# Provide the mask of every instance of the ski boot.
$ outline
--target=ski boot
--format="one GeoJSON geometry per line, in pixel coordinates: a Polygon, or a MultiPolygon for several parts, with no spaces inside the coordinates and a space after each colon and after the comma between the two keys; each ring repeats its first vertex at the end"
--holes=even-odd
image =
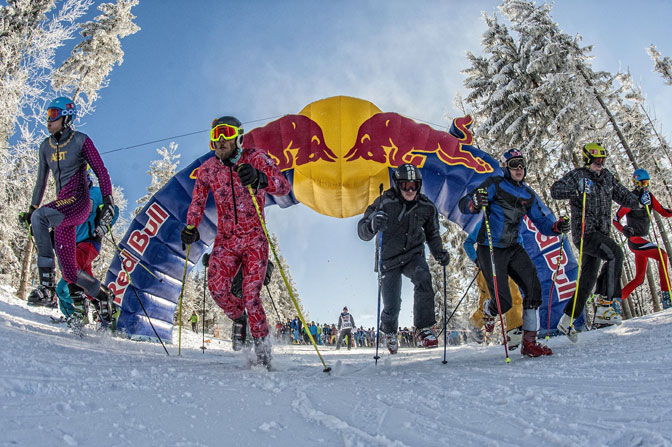
{"type": "Polygon", "coordinates": [[[96,298],[97,308],[100,320],[102,325],[108,327],[112,321],[112,307],[113,295],[111,291],[105,286],[101,283],[99,292],[96,298]]]}
{"type": "Polygon", "coordinates": [[[614,298],[612,306],[614,310],[618,315],[622,317],[622,305],[621,298],[614,298]]]}
{"type": "Polygon", "coordinates": [[[388,333],[390,334],[385,333],[385,340],[386,346],[391,355],[397,354],[399,346],[398,341],[398,336],[396,332],[394,333],[388,333]]]}
{"type": "Polygon", "coordinates": [[[70,283],[68,286],[70,295],[72,299],[73,311],[71,315],[67,317],[66,322],[68,326],[73,332],[80,337],[84,336],[83,328],[85,324],[86,312],[85,304],[86,300],[86,296],[83,290],[75,284],[70,283]]]}
{"type": "Polygon", "coordinates": [[[660,294],[662,306],[664,310],[669,308],[672,307],[672,302],[670,296],[670,292],[668,291],[661,291],[660,294]]]}
{"type": "Polygon", "coordinates": [[[575,328],[573,324],[570,327],[570,316],[563,312],[563,316],[558,323],[557,328],[559,331],[567,336],[571,342],[576,343],[578,340],[578,333],[575,328]]]}
{"type": "Polygon", "coordinates": [[[595,324],[612,325],[619,325],[622,323],[622,319],[620,315],[616,312],[612,306],[614,301],[605,297],[599,297],[597,301],[597,308],[595,312],[594,321],[595,324]]]}
{"type": "Polygon", "coordinates": [[[537,331],[523,331],[522,340],[521,355],[531,357],[535,357],[552,355],[552,350],[548,347],[544,345],[537,342],[537,331]]]}
{"type": "Polygon", "coordinates": [[[515,328],[507,331],[506,336],[508,348],[509,350],[513,350],[517,349],[520,344],[522,340],[523,332],[521,327],[515,328]]]}
{"type": "Polygon", "coordinates": [[[232,348],[234,351],[238,351],[242,350],[245,345],[247,333],[247,314],[243,312],[243,315],[237,319],[233,320],[232,329],[232,348]]]}
{"type": "Polygon", "coordinates": [[[432,327],[427,327],[416,331],[416,343],[418,347],[430,348],[434,348],[438,347],[438,340],[435,332],[432,327]]]}
{"type": "Polygon", "coordinates": [[[269,369],[271,368],[271,353],[272,349],[269,337],[267,335],[266,337],[254,338],[254,348],[256,356],[256,365],[262,365],[269,369]]]}
{"type": "Polygon", "coordinates": [[[495,325],[495,317],[489,313],[489,306],[490,300],[485,300],[483,306],[483,322],[484,330],[486,334],[490,334],[494,331],[495,325]]]}
{"type": "Polygon", "coordinates": [[[53,269],[40,267],[38,268],[40,285],[30,293],[27,299],[28,305],[35,306],[40,306],[55,307],[57,304],[57,300],[55,288],[55,273],[53,269]]]}

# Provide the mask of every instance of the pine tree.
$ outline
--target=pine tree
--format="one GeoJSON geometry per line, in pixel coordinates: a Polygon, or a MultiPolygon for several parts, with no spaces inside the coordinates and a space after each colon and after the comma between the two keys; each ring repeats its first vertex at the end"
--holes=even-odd
{"type": "Polygon", "coordinates": [[[147,173],[151,177],[151,182],[147,188],[147,193],[135,202],[139,205],[134,211],[133,215],[136,216],[141,212],[145,205],[169,180],[175,176],[178,167],[181,154],[177,153],[178,144],[174,142],[170,142],[168,148],[162,147],[155,151],[162,157],[150,163],[150,167],[147,173]]]}
{"type": "Polygon", "coordinates": [[[654,63],[654,71],[660,73],[664,80],[667,85],[672,85],[672,59],[669,57],[662,57],[660,53],[657,50],[655,45],[651,44],[647,51],[654,63]]]}

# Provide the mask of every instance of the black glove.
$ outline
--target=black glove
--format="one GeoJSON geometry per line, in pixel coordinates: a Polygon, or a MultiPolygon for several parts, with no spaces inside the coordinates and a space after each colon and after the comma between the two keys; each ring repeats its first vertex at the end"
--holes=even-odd
{"type": "Polygon", "coordinates": [[[479,210],[484,207],[488,207],[488,194],[487,189],[483,188],[479,188],[472,196],[472,202],[475,209],[479,210]]]}
{"type": "Polygon", "coordinates": [[[442,250],[436,257],[436,259],[439,263],[442,266],[446,266],[449,264],[450,260],[450,256],[447,250],[442,250]]]}
{"type": "Polygon", "coordinates": [[[256,187],[255,183],[257,183],[259,179],[258,170],[249,164],[245,163],[240,165],[237,169],[238,175],[241,182],[244,186],[249,186],[256,187]]]}
{"type": "Polygon", "coordinates": [[[209,253],[205,253],[202,258],[202,262],[203,266],[207,268],[209,265],[210,254],[209,253]]]}
{"type": "Polygon", "coordinates": [[[554,223],[552,229],[557,233],[566,233],[570,231],[570,223],[569,219],[565,216],[563,216],[554,223]]]}
{"type": "Polygon", "coordinates": [[[28,228],[31,224],[31,220],[32,214],[37,208],[31,205],[28,211],[26,212],[21,212],[19,215],[19,222],[24,224],[28,228]]]}
{"type": "Polygon", "coordinates": [[[381,210],[375,212],[371,217],[371,226],[372,230],[376,233],[380,231],[385,231],[387,228],[388,218],[388,214],[381,210]]]}
{"type": "Polygon", "coordinates": [[[628,238],[633,237],[634,235],[634,229],[630,226],[627,225],[623,227],[623,229],[622,233],[628,238]]]}
{"type": "Polygon", "coordinates": [[[94,236],[101,238],[107,232],[109,227],[112,223],[114,219],[115,213],[114,203],[112,195],[108,195],[103,198],[103,204],[99,206],[96,218],[94,221],[95,228],[94,231],[94,236]]]}
{"type": "Polygon", "coordinates": [[[186,249],[186,245],[190,245],[200,240],[200,235],[197,228],[192,225],[188,225],[181,231],[181,238],[183,250],[186,249]]]}

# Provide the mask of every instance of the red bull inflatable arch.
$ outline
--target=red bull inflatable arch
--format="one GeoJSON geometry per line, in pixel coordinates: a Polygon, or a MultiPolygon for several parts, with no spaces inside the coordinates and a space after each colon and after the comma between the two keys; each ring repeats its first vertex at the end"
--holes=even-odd
{"type": "MultiPolygon", "coordinates": [[[[284,116],[262,127],[245,132],[244,147],[260,147],[273,158],[292,185],[292,192],[284,197],[267,196],[266,206],[277,205],[283,208],[301,203],[324,215],[340,218],[361,214],[378,195],[381,182],[388,189],[394,168],[406,162],[420,167],[423,177],[422,192],[430,198],[445,217],[469,232],[481,215],[463,215],[458,208],[458,201],[466,192],[479,184],[488,176],[502,174],[498,164],[491,156],[472,145],[471,120],[469,116],[455,119],[449,131],[437,130],[396,113],[383,112],[371,102],[351,97],[338,96],[312,102],[297,114],[284,116]]],[[[115,295],[115,303],[122,307],[117,327],[133,337],[154,338],[154,333],[139,301],[143,304],[158,334],[165,340],[172,340],[173,321],[185,263],[185,252],[181,249],[180,231],[184,226],[198,167],[215,153],[208,151],[180,172],[155,194],[132,222],[107,273],[106,282],[115,295]],[[154,274],[139,266],[140,262],[150,267],[154,274]]],[[[577,267],[566,240],[565,255],[552,291],[552,277],[556,269],[560,250],[560,238],[541,235],[530,221],[526,221],[521,229],[525,246],[537,267],[543,290],[544,303],[539,309],[540,327],[545,329],[548,318],[548,297],[552,295],[551,327],[556,327],[565,303],[574,293],[577,267]]],[[[210,195],[199,231],[202,239],[191,247],[187,270],[191,269],[214,240],[217,220],[214,202],[210,195]]]]}

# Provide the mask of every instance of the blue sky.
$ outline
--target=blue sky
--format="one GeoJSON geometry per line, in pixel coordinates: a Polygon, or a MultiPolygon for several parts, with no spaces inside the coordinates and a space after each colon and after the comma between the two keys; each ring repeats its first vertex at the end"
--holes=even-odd
{"type": "MultiPolygon", "coordinates": [[[[113,183],[123,187],[132,210],[150,182],[146,172],[150,161],[158,158],[155,149],[175,140],[182,155],[182,167],[208,150],[208,128],[213,117],[229,114],[239,117],[248,131],[284,114],[298,113],[306,104],[329,96],[348,95],[371,101],[384,111],[393,112],[446,127],[459,112],[452,105],[456,93],[464,93],[462,69],[466,68],[466,50],[479,54],[481,34],[485,29],[480,12],[494,13],[499,2],[493,1],[246,1],[208,1],[190,2],[142,0],[133,10],[141,31],[123,40],[124,63],[112,71],[109,87],[101,91],[96,112],[79,123],[79,129],[92,137],[111,173],[113,183]],[[165,141],[116,152],[110,151],[160,139],[165,141]],[[197,132],[189,137],[170,137],[197,132]]],[[[276,233],[309,318],[322,322],[335,322],[344,304],[348,306],[358,324],[376,326],[377,284],[373,269],[373,242],[361,242],[356,235],[357,218],[339,219],[319,215],[301,204],[284,210],[273,207],[266,210],[269,230],[276,233]]],[[[664,85],[644,49],[653,42],[663,55],[672,56],[669,28],[672,4],[664,1],[633,2],[558,0],[552,15],[566,33],[583,35],[585,45],[593,44],[594,68],[615,72],[629,68],[635,80],[640,82],[669,139],[672,116],[672,87],[664,85]]],[[[405,283],[400,324],[411,326],[412,289],[405,283]]],[[[463,291],[448,291],[459,297],[463,291]]]]}

